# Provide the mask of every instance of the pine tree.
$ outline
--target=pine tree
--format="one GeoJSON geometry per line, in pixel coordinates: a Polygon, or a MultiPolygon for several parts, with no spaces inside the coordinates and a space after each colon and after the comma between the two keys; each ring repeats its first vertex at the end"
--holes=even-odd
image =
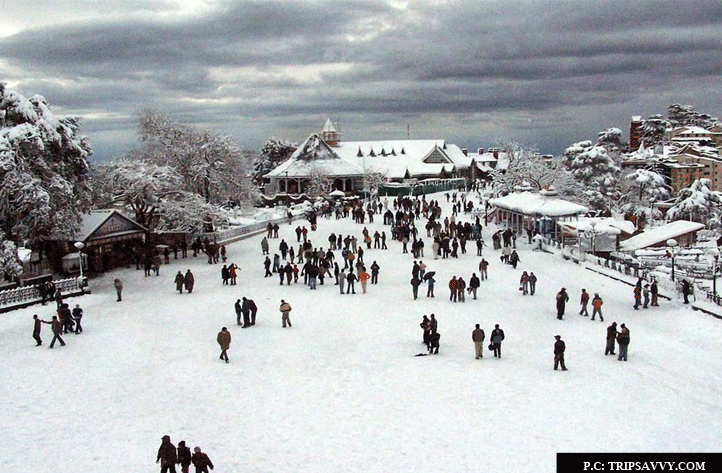
{"type": "Polygon", "coordinates": [[[705,178],[696,180],[688,187],[679,191],[673,205],[667,212],[667,219],[671,221],[683,219],[706,224],[709,217],[715,214],[719,209],[722,204],[722,200],[718,194],[710,190],[709,185],[711,181],[705,178]]]}

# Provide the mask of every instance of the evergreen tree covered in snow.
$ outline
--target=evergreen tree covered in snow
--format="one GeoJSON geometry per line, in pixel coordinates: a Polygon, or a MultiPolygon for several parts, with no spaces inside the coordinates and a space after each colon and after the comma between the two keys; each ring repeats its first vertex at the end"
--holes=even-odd
{"type": "Polygon", "coordinates": [[[688,188],[682,189],[678,192],[674,205],[667,212],[667,219],[671,221],[678,220],[688,220],[707,224],[708,219],[719,211],[722,200],[718,194],[709,189],[710,179],[696,179],[688,188]]]}
{"type": "Polygon", "coordinates": [[[273,170],[276,166],[289,158],[297,148],[297,145],[288,141],[282,140],[272,137],[263,144],[260,153],[253,162],[252,169],[253,178],[255,182],[260,183],[264,175],[273,170]]]}
{"type": "Polygon", "coordinates": [[[596,145],[587,140],[570,145],[564,152],[563,157],[565,165],[578,182],[584,186],[584,192],[587,197],[587,201],[593,208],[610,208],[610,201],[618,199],[618,177],[620,173],[620,168],[609,155],[607,150],[604,146],[596,145]]]}
{"type": "Polygon", "coordinates": [[[655,171],[646,169],[637,169],[625,175],[622,181],[622,203],[621,210],[626,213],[630,213],[636,216],[650,219],[656,216],[651,214],[653,203],[665,200],[669,198],[671,189],[666,183],[665,177],[655,171]]]}
{"type": "Polygon", "coordinates": [[[647,119],[642,121],[642,124],[640,128],[641,134],[641,141],[644,146],[649,147],[659,144],[665,144],[668,140],[666,134],[667,129],[671,128],[671,123],[663,118],[662,115],[656,114],[651,116],[647,119]]]}
{"type": "Polygon", "coordinates": [[[87,180],[89,167],[87,161],[92,152],[86,138],[79,135],[79,119],[55,117],[44,97],[37,95],[27,98],[0,84],[0,203],[0,229],[8,239],[15,241],[72,238],[79,227],[81,213],[90,210],[90,191],[87,180]]]}
{"type": "Polygon", "coordinates": [[[623,132],[619,128],[611,127],[613,128],[608,128],[598,133],[597,145],[604,147],[611,156],[618,157],[620,150],[623,148],[624,144],[622,140],[622,136],[623,132]]]}
{"type": "Polygon", "coordinates": [[[0,273],[13,278],[19,276],[23,271],[22,264],[18,256],[17,247],[14,242],[5,239],[5,235],[0,230],[0,273]]]}
{"type": "Polygon", "coordinates": [[[714,118],[705,113],[700,113],[695,111],[691,105],[683,105],[675,103],[670,105],[668,108],[668,119],[672,127],[693,126],[701,127],[707,129],[720,123],[717,118],[714,118]]]}

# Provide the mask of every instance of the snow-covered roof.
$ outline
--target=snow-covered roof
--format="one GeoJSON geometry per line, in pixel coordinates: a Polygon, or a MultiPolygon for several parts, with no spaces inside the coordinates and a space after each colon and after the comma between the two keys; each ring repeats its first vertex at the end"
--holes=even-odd
{"type": "Polygon", "coordinates": [[[513,193],[503,197],[489,200],[489,202],[499,208],[516,211],[528,215],[540,215],[554,217],[583,214],[589,211],[587,207],[577,204],[555,197],[545,196],[529,192],[513,193]]]}
{"type": "Polygon", "coordinates": [[[115,234],[134,233],[140,231],[147,231],[146,228],[114,209],[104,209],[100,210],[94,210],[89,214],[82,214],[80,229],[74,238],[75,241],[86,242],[93,237],[96,232],[113,217],[118,223],[114,225],[115,234]]]}
{"type": "Polygon", "coordinates": [[[431,176],[437,176],[443,172],[450,173],[456,170],[468,169],[472,162],[472,158],[465,155],[457,145],[448,144],[443,140],[434,139],[424,140],[391,140],[369,141],[342,141],[331,147],[316,134],[311,134],[289,159],[267,174],[266,177],[285,178],[307,177],[313,166],[322,167],[330,176],[358,176],[367,173],[380,173],[391,179],[402,179],[408,176],[421,178],[431,176]]]}
{"type": "Polygon", "coordinates": [[[325,123],[322,129],[323,132],[335,132],[337,131],[333,125],[329,117],[325,123]]]}
{"type": "Polygon", "coordinates": [[[620,249],[628,251],[633,251],[655,245],[691,232],[699,231],[704,228],[704,224],[683,220],[678,220],[667,224],[649,229],[638,235],[632,237],[620,243],[620,249]]]}
{"type": "Polygon", "coordinates": [[[617,235],[623,233],[631,234],[636,231],[636,227],[632,222],[625,220],[619,220],[609,217],[595,217],[593,218],[581,217],[576,221],[557,222],[558,225],[568,227],[580,231],[593,231],[599,234],[613,234],[617,235]]]}

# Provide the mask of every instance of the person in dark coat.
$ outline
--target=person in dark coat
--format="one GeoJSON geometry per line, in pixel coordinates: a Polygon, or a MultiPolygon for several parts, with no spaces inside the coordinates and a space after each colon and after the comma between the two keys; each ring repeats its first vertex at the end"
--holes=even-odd
{"type": "Polygon", "coordinates": [[[254,327],[256,320],[256,316],[258,308],[257,307],[255,303],[252,299],[247,299],[248,305],[250,312],[250,325],[254,327]]]}
{"type": "Polygon", "coordinates": [[[628,346],[630,342],[630,333],[628,329],[623,322],[620,326],[620,331],[617,336],[617,340],[619,347],[618,361],[627,361],[628,351],[628,346]]]}
{"type": "Polygon", "coordinates": [[[190,448],[186,446],[184,439],[178,443],[177,454],[177,462],[181,467],[181,473],[188,473],[191,462],[192,457],[190,448]]]}
{"type": "Polygon", "coordinates": [[[430,325],[430,321],[428,317],[429,316],[424,315],[421,324],[420,322],[420,326],[423,330],[423,342],[426,346],[428,351],[429,345],[430,325]]]}
{"type": "Polygon", "coordinates": [[[477,277],[475,273],[473,273],[471,279],[470,277],[469,286],[469,290],[472,295],[473,293],[473,299],[476,300],[477,298],[477,293],[478,289],[480,286],[480,281],[478,277],[477,277]]]}
{"type": "Polygon", "coordinates": [[[354,274],[352,270],[351,269],[346,277],[347,286],[346,290],[346,294],[349,294],[349,292],[355,294],[355,288],[354,284],[358,279],[356,275],[354,274]]]}
{"type": "Polygon", "coordinates": [[[177,462],[177,454],[176,447],[172,444],[169,435],[162,436],[162,443],[158,450],[156,463],[160,463],[161,467],[160,473],[175,473],[175,465],[177,462]]]}
{"type": "Polygon", "coordinates": [[[33,314],[34,324],[33,337],[36,342],[36,346],[42,346],[42,340],[40,336],[41,331],[42,323],[50,324],[53,322],[48,322],[43,320],[39,318],[37,314],[33,314]]]}
{"type": "Polygon", "coordinates": [[[659,306],[658,301],[658,287],[656,279],[653,279],[653,280],[650,286],[651,300],[651,306],[659,306]]]}
{"type": "Polygon", "coordinates": [[[222,327],[222,330],[218,333],[217,337],[217,341],[221,348],[221,353],[219,358],[227,363],[230,361],[227,354],[227,350],[229,349],[231,341],[231,335],[229,331],[228,333],[227,327],[222,327]]]}
{"type": "Polygon", "coordinates": [[[440,334],[436,330],[432,330],[429,336],[429,354],[438,354],[440,345],[440,334]]]}
{"type": "Polygon", "coordinates": [[[618,332],[617,331],[617,325],[614,321],[607,329],[606,341],[605,356],[610,354],[615,356],[615,342],[617,339],[618,332]]]}
{"type": "Polygon", "coordinates": [[[241,320],[242,310],[241,299],[237,299],[236,303],[234,304],[234,308],[237,318],[237,325],[241,325],[241,320]]]}
{"type": "Polygon", "coordinates": [[[505,337],[504,331],[499,328],[499,324],[496,324],[494,329],[491,334],[490,338],[492,347],[494,352],[494,356],[501,359],[501,344],[505,337]]]}
{"type": "Polygon", "coordinates": [[[66,345],[61,336],[63,330],[63,326],[61,322],[56,315],[52,317],[51,325],[54,336],[49,347],[49,348],[53,348],[56,341],[58,341],[62,346],[66,345]]]}
{"type": "Polygon", "coordinates": [[[246,328],[250,327],[251,323],[250,322],[250,306],[247,298],[242,296],[241,310],[243,317],[243,323],[242,328],[246,328]]]}
{"type": "Polygon", "coordinates": [[[689,282],[685,279],[683,279],[682,282],[682,292],[684,300],[684,304],[689,304],[689,300],[688,297],[691,293],[691,287],[689,282]]]}
{"type": "Polygon", "coordinates": [[[556,297],[557,319],[562,320],[565,310],[565,305],[567,301],[568,303],[569,297],[564,287],[557,293],[556,297]]]}
{"type": "Polygon", "coordinates": [[[77,334],[82,333],[83,329],[81,325],[81,320],[83,316],[83,309],[77,303],[74,309],[73,307],[72,313],[72,317],[75,323],[75,333],[77,334]]]}
{"type": "Polygon", "coordinates": [[[185,280],[184,276],[180,270],[179,270],[176,276],[174,281],[176,285],[176,290],[180,293],[182,294],[184,285],[185,284],[185,280]]]}
{"type": "Polygon", "coordinates": [[[229,275],[227,264],[226,266],[225,263],[221,269],[222,284],[224,285],[228,285],[229,275]]]}
{"type": "Polygon", "coordinates": [[[565,365],[564,355],[565,349],[565,342],[561,339],[560,335],[555,335],[556,341],[554,345],[554,370],[557,370],[560,365],[563,371],[566,371],[567,369],[565,365]]]}
{"type": "Polygon", "coordinates": [[[520,263],[520,259],[516,251],[517,250],[513,250],[510,255],[509,258],[509,262],[513,267],[515,270],[519,261],[520,263]]]}
{"type": "Polygon", "coordinates": [[[413,278],[409,281],[412,287],[412,291],[414,300],[418,299],[418,288],[421,283],[421,280],[417,277],[411,277],[413,278]]]}
{"type": "Polygon", "coordinates": [[[64,302],[58,310],[59,319],[63,327],[64,334],[66,334],[74,331],[74,323],[72,319],[72,313],[67,304],[64,302]]]}
{"type": "Polygon", "coordinates": [[[580,301],[581,309],[579,315],[588,316],[587,306],[589,301],[589,295],[586,291],[586,289],[582,289],[582,292],[580,297],[580,301]]]}
{"type": "Polygon", "coordinates": [[[203,453],[199,446],[194,447],[194,452],[192,456],[192,462],[194,466],[197,473],[208,473],[208,467],[212,470],[214,469],[214,466],[207,454],[203,453]]]}
{"type": "Polygon", "coordinates": [[[271,261],[268,255],[265,259],[264,262],[265,273],[264,277],[267,277],[272,276],[271,267],[271,261]]]}
{"type": "Polygon", "coordinates": [[[123,286],[122,281],[118,278],[117,277],[114,281],[114,286],[116,290],[117,296],[117,301],[122,301],[122,294],[123,286]]]}
{"type": "Polygon", "coordinates": [[[189,268],[186,273],[184,278],[184,282],[187,292],[191,294],[194,286],[194,277],[189,268]]]}
{"type": "Polygon", "coordinates": [[[378,284],[378,276],[380,271],[380,267],[375,260],[370,267],[371,271],[371,284],[378,284]]]}
{"type": "Polygon", "coordinates": [[[537,276],[532,272],[530,272],[529,277],[529,291],[532,296],[535,294],[536,284],[537,280],[537,276]]]}

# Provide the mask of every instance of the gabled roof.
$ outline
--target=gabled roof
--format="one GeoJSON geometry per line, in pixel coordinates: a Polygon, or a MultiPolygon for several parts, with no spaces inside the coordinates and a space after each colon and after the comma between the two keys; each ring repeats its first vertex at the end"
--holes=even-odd
{"type": "Polygon", "coordinates": [[[583,214],[589,211],[587,207],[554,197],[544,196],[537,193],[525,192],[520,193],[513,193],[506,196],[490,200],[489,202],[499,208],[515,211],[528,215],[538,215],[554,217],[577,215],[583,214]]]}
{"type": "Polygon", "coordinates": [[[322,129],[322,132],[337,132],[337,131],[333,125],[329,117],[325,123],[322,129]]]}
{"type": "Polygon", "coordinates": [[[112,236],[119,236],[132,234],[149,231],[148,229],[114,209],[104,209],[102,210],[94,210],[89,214],[83,214],[81,221],[81,227],[78,233],[75,235],[74,240],[88,244],[95,240],[112,236]]]}
{"type": "Polygon", "coordinates": [[[320,167],[328,176],[336,176],[359,175],[364,174],[363,169],[340,157],[333,148],[332,148],[316,134],[312,134],[304,141],[288,160],[283,163],[270,172],[265,175],[268,177],[282,177],[295,178],[308,177],[314,167],[320,167]]]}

